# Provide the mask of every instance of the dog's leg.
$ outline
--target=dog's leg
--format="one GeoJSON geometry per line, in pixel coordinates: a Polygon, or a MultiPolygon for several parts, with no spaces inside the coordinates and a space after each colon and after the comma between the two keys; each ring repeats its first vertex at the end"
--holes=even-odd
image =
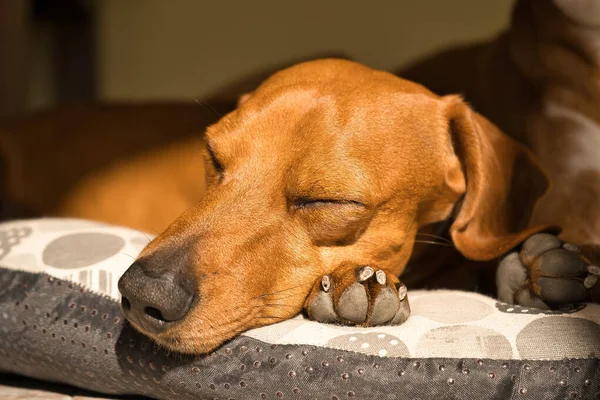
{"type": "Polygon", "coordinates": [[[400,282],[395,275],[373,266],[346,265],[339,268],[329,275],[324,276],[316,282],[305,303],[305,309],[309,317],[320,322],[329,322],[353,325],[368,326],[373,326],[389,324],[394,325],[403,323],[410,316],[410,308],[408,300],[406,286],[400,282]]]}
{"type": "Polygon", "coordinates": [[[600,246],[577,246],[563,242],[555,236],[547,233],[541,233],[528,238],[517,251],[509,253],[499,263],[496,278],[499,300],[509,303],[545,309],[566,307],[581,302],[600,302],[600,246]]]}

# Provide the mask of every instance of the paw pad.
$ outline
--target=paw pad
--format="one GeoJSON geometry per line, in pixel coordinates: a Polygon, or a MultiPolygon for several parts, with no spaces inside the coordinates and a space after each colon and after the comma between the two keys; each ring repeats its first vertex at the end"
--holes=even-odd
{"type": "Polygon", "coordinates": [[[593,292],[597,287],[600,270],[599,266],[591,265],[587,258],[582,255],[580,247],[569,243],[564,243],[555,236],[550,234],[542,233],[533,236],[526,240],[519,251],[511,253],[504,257],[499,264],[496,277],[499,299],[504,302],[529,307],[546,308],[555,308],[591,300],[596,302],[593,292]]]}
{"type": "Polygon", "coordinates": [[[352,325],[373,326],[387,324],[399,324],[405,321],[410,313],[406,287],[393,275],[370,266],[359,266],[357,267],[348,267],[328,275],[323,276],[314,287],[306,301],[305,308],[310,318],[322,322],[333,322],[352,325]]]}

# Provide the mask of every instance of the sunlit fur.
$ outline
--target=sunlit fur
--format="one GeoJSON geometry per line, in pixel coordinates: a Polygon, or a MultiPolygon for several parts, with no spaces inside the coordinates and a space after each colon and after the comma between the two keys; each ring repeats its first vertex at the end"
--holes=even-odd
{"type": "MultiPolygon", "coordinates": [[[[490,260],[531,232],[496,222],[507,218],[502,198],[490,197],[509,191],[514,157],[529,154],[471,111],[458,97],[440,98],[417,84],[347,61],[329,59],[300,64],[277,73],[244,100],[239,108],[208,129],[205,136],[212,152],[206,158],[209,185],[204,199],[177,219],[141,253],[141,258],[183,250],[189,255],[188,264],[198,281],[199,300],[185,318],[158,335],[148,334],[167,348],[196,354],[209,351],[242,331],[287,319],[297,314],[316,280],[344,264],[373,265],[399,276],[407,263],[420,227],[449,218],[458,200],[467,194],[453,237],[462,253],[474,259],[490,260]],[[497,175],[498,184],[493,190],[480,179],[488,179],[497,175]],[[495,157],[493,150],[508,149],[506,157],[495,157]],[[464,183],[471,179],[471,189],[464,183]]],[[[528,174],[534,163],[520,172],[528,174]]]]}
{"type": "MultiPolygon", "coordinates": [[[[470,260],[492,259],[544,224],[561,225],[563,238],[577,243],[598,243],[600,175],[596,150],[600,103],[597,0],[518,0],[507,32],[488,42],[445,52],[403,71],[400,76],[420,82],[439,95],[462,93],[473,107],[536,154],[554,186],[538,203],[547,186],[545,176],[527,151],[454,96],[436,96],[419,85],[352,63],[329,59],[300,65],[276,74],[259,89],[240,98],[238,109],[210,128],[206,135],[224,169],[221,177],[209,157],[201,133],[206,126],[235,108],[236,100],[221,108],[215,101],[182,104],[118,105],[93,104],[65,106],[56,110],[0,117],[0,145],[5,173],[5,197],[38,215],[54,215],[94,219],[156,233],[161,232],[181,213],[191,208],[144,251],[143,255],[186,248],[194,261],[188,267],[198,279],[199,301],[186,318],[153,339],[172,349],[196,353],[206,352],[245,329],[275,322],[299,312],[307,293],[320,276],[345,263],[373,264],[394,274],[402,272],[415,243],[437,238],[418,235],[438,233],[430,224],[447,219],[453,246],[470,260]],[[365,210],[348,202],[321,209],[299,206],[310,196],[365,202],[365,210]]],[[[428,284],[437,276],[445,286],[454,275],[454,262],[465,263],[448,245],[435,248],[415,246],[411,271],[428,284]]],[[[468,273],[454,280],[468,281],[468,273]]],[[[468,265],[485,268],[479,261],[468,265]]]]}

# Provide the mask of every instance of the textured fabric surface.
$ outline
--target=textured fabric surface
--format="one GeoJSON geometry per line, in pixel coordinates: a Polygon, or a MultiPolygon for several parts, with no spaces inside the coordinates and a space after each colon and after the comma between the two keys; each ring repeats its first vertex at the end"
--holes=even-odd
{"type": "Polygon", "coordinates": [[[504,399],[534,399],[565,398],[576,395],[587,400],[600,395],[600,362],[596,358],[563,360],[493,360],[482,358],[407,358],[370,356],[354,352],[304,345],[275,345],[246,336],[238,337],[210,355],[193,357],[166,352],[132,329],[123,319],[118,303],[112,299],[89,292],[76,285],[41,274],[4,270],[0,276],[0,316],[3,320],[0,329],[0,370],[61,382],[110,394],[141,394],[165,399],[200,398],[250,399],[255,398],[307,398],[328,399],[353,397],[363,399],[504,399]]]}
{"type": "Polygon", "coordinates": [[[460,357],[500,359],[545,359],[582,358],[600,355],[600,306],[592,304],[584,305],[568,312],[547,311],[507,305],[480,294],[452,291],[409,291],[412,314],[404,325],[367,328],[345,327],[311,322],[300,316],[278,324],[246,332],[245,335],[270,343],[283,344],[308,344],[347,350],[373,355],[396,357],[460,357]]]}
{"type": "Polygon", "coordinates": [[[482,398],[593,398],[600,395],[600,309],[598,305],[583,305],[567,314],[511,306],[477,294],[451,291],[410,291],[413,314],[406,323],[398,327],[356,328],[315,323],[299,317],[274,325],[250,331],[228,343],[211,355],[194,357],[165,352],[132,329],[123,318],[118,302],[117,280],[151,237],[140,232],[79,220],[43,219],[0,223],[0,370],[76,386],[109,394],[135,394],[163,398],[349,398],[482,398]]]}
{"type": "Polygon", "coordinates": [[[47,218],[0,223],[0,266],[34,272],[45,272],[53,276],[82,284],[91,290],[118,299],[119,295],[117,285],[118,279],[126,270],[138,254],[151,240],[152,236],[132,229],[117,227],[96,222],[74,219],[63,219],[47,218]]]}
{"type": "MultiPolygon", "coordinates": [[[[401,326],[368,328],[342,327],[309,321],[301,316],[275,325],[249,331],[245,335],[263,341],[276,344],[311,345],[358,352],[369,355],[397,357],[462,357],[500,359],[543,359],[582,358],[600,354],[600,305],[584,305],[568,313],[540,310],[502,304],[491,298],[474,293],[450,291],[410,291],[412,314],[408,321],[401,326]]],[[[0,265],[8,268],[36,272],[44,272],[55,277],[78,283],[95,292],[119,300],[117,280],[152,237],[142,232],[87,221],[68,219],[39,219],[0,224],[0,265]]]]}

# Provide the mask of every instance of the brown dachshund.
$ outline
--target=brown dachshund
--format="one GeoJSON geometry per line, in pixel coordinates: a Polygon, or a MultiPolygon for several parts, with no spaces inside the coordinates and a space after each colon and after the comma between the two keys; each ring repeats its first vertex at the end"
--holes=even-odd
{"type": "Polygon", "coordinates": [[[348,61],[329,59],[300,64],[277,73],[244,99],[237,109],[206,130],[208,184],[205,199],[188,210],[144,249],[139,258],[120,280],[124,312],[133,325],[170,349],[195,353],[209,351],[239,332],[292,317],[304,307],[309,316],[320,321],[370,325],[402,323],[410,314],[405,286],[398,281],[411,255],[418,230],[451,219],[449,232],[456,249],[470,260],[493,261],[524,243],[518,260],[505,259],[509,273],[498,282],[502,293],[512,290],[511,299],[528,305],[555,306],[589,299],[599,271],[572,246],[562,247],[562,242],[550,234],[552,226],[528,224],[536,202],[546,192],[547,179],[529,151],[472,110],[457,96],[439,97],[418,84],[348,61]],[[513,276],[526,275],[528,284],[512,287],[513,276]]]}
{"type": "MultiPolygon", "coordinates": [[[[506,135],[455,95],[441,97],[415,83],[347,61],[329,59],[299,64],[275,74],[253,92],[241,98],[240,106],[206,130],[206,142],[188,133],[216,119],[204,106],[182,106],[177,117],[162,106],[149,111],[134,106],[118,107],[110,114],[97,105],[86,108],[87,129],[110,133],[115,139],[131,131],[155,144],[134,157],[123,154],[117,163],[106,158],[88,159],[81,147],[66,155],[39,151],[49,168],[44,171],[30,167],[17,149],[27,147],[18,132],[35,130],[31,126],[79,126],[67,116],[60,118],[41,114],[33,118],[10,118],[0,125],[6,133],[0,137],[5,154],[9,198],[35,212],[93,218],[161,232],[120,280],[124,313],[133,325],[170,349],[194,353],[208,352],[241,331],[286,319],[305,309],[310,317],[320,321],[362,325],[401,324],[410,313],[405,286],[397,279],[402,273],[405,282],[429,280],[433,272],[444,287],[468,279],[455,265],[468,265],[470,272],[495,273],[500,258],[497,278],[498,294],[502,300],[538,307],[558,307],[580,301],[600,299],[598,253],[592,247],[577,247],[556,238],[555,220],[530,220],[539,210],[548,187],[547,176],[526,146],[506,135]],[[55,172],[70,182],[65,194],[36,199],[54,189],[20,184],[25,181],[49,180],[55,172]],[[421,239],[448,234],[453,247],[434,251],[414,248],[421,239]],[[85,174],[68,167],[75,156],[93,173],[85,174]],[[163,130],[177,138],[165,151],[163,130]],[[151,116],[164,116],[142,126],[136,124],[151,116]]],[[[95,145],[97,154],[109,154],[108,145],[95,145]]]]}

